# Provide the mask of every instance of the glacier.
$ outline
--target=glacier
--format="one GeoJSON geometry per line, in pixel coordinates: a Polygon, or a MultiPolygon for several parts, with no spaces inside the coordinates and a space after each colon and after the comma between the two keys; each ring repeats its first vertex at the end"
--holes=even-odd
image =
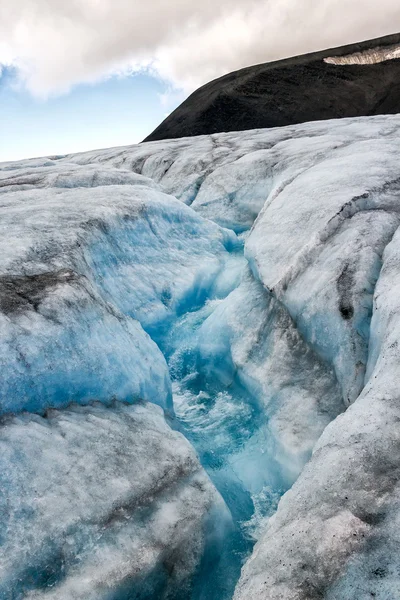
{"type": "Polygon", "coordinates": [[[397,523],[399,519],[399,444],[397,396],[399,295],[397,282],[400,247],[399,115],[309,123],[283,128],[218,134],[0,164],[0,463],[0,598],[18,600],[145,600],[344,599],[395,598],[400,594],[397,523]]]}

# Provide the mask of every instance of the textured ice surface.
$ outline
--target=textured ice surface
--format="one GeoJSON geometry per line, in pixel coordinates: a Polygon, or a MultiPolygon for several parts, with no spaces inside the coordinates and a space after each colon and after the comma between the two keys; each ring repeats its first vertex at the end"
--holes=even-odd
{"type": "Polygon", "coordinates": [[[334,374],[303,341],[286,310],[246,269],[241,285],[224,300],[202,326],[200,333],[200,354],[204,369],[229,387],[237,378],[258,402],[260,412],[269,418],[265,446],[261,448],[268,458],[261,466],[263,477],[276,488],[276,480],[280,480],[282,488],[291,485],[308,459],[315,443],[328,423],[344,409],[334,374]]]}
{"type": "MultiPolygon", "coordinates": [[[[199,217],[181,202],[154,189],[154,183],[135,185],[140,176],[125,173],[126,185],[115,185],[115,181],[125,179],[118,174],[97,176],[97,187],[88,189],[86,168],[74,179],[77,169],[71,171],[70,188],[54,186],[66,169],[57,168],[43,189],[19,189],[0,195],[1,220],[0,227],[0,325],[1,329],[0,360],[3,376],[0,386],[2,412],[24,409],[34,411],[75,401],[106,400],[112,397],[126,401],[139,398],[153,401],[171,409],[170,384],[165,360],[155,344],[150,340],[134,317],[148,330],[154,323],[159,327],[173,315],[185,311],[187,306],[201,305],[207,295],[219,294],[218,278],[236,243],[235,235],[199,217]]],[[[13,170],[12,177],[1,179],[7,190],[16,177],[13,170]]]]}
{"type": "Polygon", "coordinates": [[[286,128],[204,136],[0,165],[0,394],[2,414],[28,412],[3,419],[5,473],[8,479],[5,515],[17,515],[6,530],[0,564],[7,567],[5,598],[79,598],[229,600],[255,537],[260,539],[244,568],[235,594],[236,600],[273,598],[285,600],[395,598],[400,596],[397,524],[399,520],[398,365],[400,176],[398,171],[400,117],[391,116],[307,124],[286,128]],[[107,481],[116,475],[127,478],[132,499],[144,488],[158,490],[165,458],[175,476],[168,493],[163,491],[137,512],[129,500],[126,514],[104,526],[122,491],[107,481]],[[221,500],[181,437],[164,422],[160,408],[135,403],[142,400],[158,404],[168,412],[171,426],[185,434],[225,503],[221,500]],[[44,431],[58,432],[63,421],[74,424],[73,449],[49,443],[44,431]],[[122,433],[117,445],[107,425],[93,432],[93,412],[122,433]],[[68,476],[74,450],[79,453],[79,476],[68,476]],[[137,439],[126,421],[142,418],[137,439]],[[181,468],[182,448],[191,455],[189,471],[181,468]],[[46,494],[38,484],[42,475],[51,482],[46,494]],[[63,508],[63,497],[71,499],[71,513],[63,508]],[[40,516],[35,507],[41,497],[44,501],[40,516]],[[78,504],[87,493],[92,500],[78,504]]]}
{"type": "Polygon", "coordinates": [[[0,597],[57,600],[89,600],[131,598],[132,589],[138,598],[174,597],[174,591],[185,588],[200,559],[205,541],[207,522],[214,511],[220,515],[214,527],[229,527],[229,516],[216,492],[202,470],[193,450],[181,434],[172,431],[165,422],[161,409],[147,405],[126,406],[116,403],[109,409],[99,404],[91,407],[74,407],[60,412],[51,410],[45,418],[28,414],[4,419],[0,433],[1,534],[0,597]]]}
{"type": "Polygon", "coordinates": [[[349,599],[366,600],[370,598],[389,599],[400,597],[399,563],[399,461],[400,457],[398,393],[399,381],[398,337],[399,331],[399,274],[400,243],[398,231],[383,253],[383,265],[374,295],[374,310],[371,327],[370,350],[366,381],[363,392],[350,408],[327,428],[316,446],[313,457],[294,486],[281,501],[278,512],[270,521],[262,539],[244,570],[235,598],[289,598],[304,599],[321,597],[330,600],[349,599]]]}
{"type": "Polygon", "coordinates": [[[0,362],[2,375],[0,381],[1,413],[18,412],[22,410],[43,413],[47,408],[65,406],[74,401],[83,404],[96,400],[108,404],[113,398],[129,402],[139,399],[149,400],[171,410],[171,392],[166,364],[157,347],[143,330],[138,322],[124,316],[114,307],[106,302],[93,288],[85,277],[71,270],[65,269],[33,276],[3,276],[0,281],[0,362]]]}

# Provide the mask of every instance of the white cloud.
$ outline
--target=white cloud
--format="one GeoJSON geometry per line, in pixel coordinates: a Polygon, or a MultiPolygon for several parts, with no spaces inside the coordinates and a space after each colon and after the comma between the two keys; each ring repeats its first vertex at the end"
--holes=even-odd
{"type": "Polygon", "coordinates": [[[400,31],[400,5],[396,0],[274,0],[6,0],[0,0],[0,63],[16,65],[27,87],[33,94],[44,95],[63,92],[76,83],[95,80],[116,73],[125,73],[148,66],[176,86],[189,91],[201,84],[222,74],[248,65],[400,31]]]}

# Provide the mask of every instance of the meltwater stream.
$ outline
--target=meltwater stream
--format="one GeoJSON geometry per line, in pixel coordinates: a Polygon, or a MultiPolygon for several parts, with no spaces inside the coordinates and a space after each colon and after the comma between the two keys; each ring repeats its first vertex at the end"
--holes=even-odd
{"type": "MultiPolygon", "coordinates": [[[[243,244],[239,245],[232,253],[223,273],[219,277],[219,297],[196,303],[161,331],[154,327],[149,332],[166,357],[172,381],[175,417],[170,425],[183,433],[197,451],[201,462],[229,509],[232,517],[231,523],[219,523],[218,519],[212,520],[202,561],[193,584],[190,600],[231,600],[242,566],[250,554],[263,521],[274,512],[280,497],[288,486],[281,478],[270,453],[271,445],[268,441],[268,420],[258,401],[249,390],[245,389],[237,377],[227,384],[222,383],[226,357],[221,356],[219,364],[208,364],[200,352],[202,326],[239,283],[247,263],[243,255],[243,244]]],[[[185,600],[189,600],[185,592],[185,600]]]]}

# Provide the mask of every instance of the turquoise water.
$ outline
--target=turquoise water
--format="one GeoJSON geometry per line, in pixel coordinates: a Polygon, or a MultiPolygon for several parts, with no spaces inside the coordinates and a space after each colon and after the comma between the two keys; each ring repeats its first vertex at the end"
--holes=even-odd
{"type": "MultiPolygon", "coordinates": [[[[206,364],[199,351],[199,333],[202,325],[225,298],[207,300],[183,314],[167,330],[150,332],[166,358],[172,380],[175,418],[170,424],[183,433],[196,450],[203,466],[225,501],[232,516],[232,525],[224,530],[222,543],[219,535],[213,529],[218,527],[218,517],[210,522],[205,553],[191,590],[190,600],[228,600],[232,598],[242,565],[251,552],[264,519],[275,511],[279,498],[285,490],[285,483],[281,480],[269,452],[268,425],[264,412],[249,390],[244,389],[237,378],[227,386],[221,384],[221,374],[225,368],[225,360],[222,356],[219,364],[206,364]]],[[[232,259],[237,261],[236,269],[231,267],[231,273],[235,273],[235,282],[240,282],[237,274],[246,264],[239,250],[232,259]]]]}

